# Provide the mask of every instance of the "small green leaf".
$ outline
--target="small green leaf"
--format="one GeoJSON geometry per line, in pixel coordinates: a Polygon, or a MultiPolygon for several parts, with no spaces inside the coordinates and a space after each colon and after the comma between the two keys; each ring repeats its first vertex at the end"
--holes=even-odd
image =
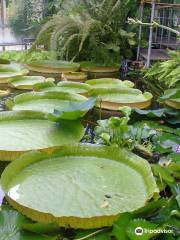
{"type": "Polygon", "coordinates": [[[167,110],[168,109],[164,108],[156,110],[143,110],[136,108],[133,110],[140,115],[144,115],[151,118],[163,117],[165,114],[167,110]]]}
{"type": "Polygon", "coordinates": [[[175,99],[180,98],[180,89],[169,89],[168,91],[167,89],[162,97],[160,97],[160,101],[164,101],[170,99],[175,99]]]}
{"type": "Polygon", "coordinates": [[[129,223],[133,218],[134,217],[133,214],[127,213],[123,213],[125,214],[121,214],[121,215],[117,221],[113,224],[113,228],[112,232],[113,236],[114,236],[118,239],[116,240],[126,240],[130,239],[128,238],[126,233],[126,229],[129,223]]]}
{"type": "Polygon", "coordinates": [[[2,210],[0,213],[0,239],[5,240],[32,240],[36,239],[41,240],[56,240],[56,237],[42,236],[41,235],[28,232],[24,231],[23,229],[23,225],[32,223],[31,221],[21,214],[13,209],[7,206],[3,206],[2,210]]]}
{"type": "Polygon", "coordinates": [[[143,219],[132,219],[128,224],[126,231],[128,237],[132,240],[148,240],[152,238],[154,236],[158,234],[152,231],[150,230],[154,230],[157,229],[158,225],[150,222],[143,219]]]}
{"type": "Polygon", "coordinates": [[[168,184],[176,182],[175,181],[175,180],[171,175],[167,168],[161,166],[157,164],[155,165],[153,165],[153,171],[156,176],[158,176],[168,184]]]}
{"type": "Polygon", "coordinates": [[[164,198],[162,198],[156,201],[149,202],[146,206],[134,212],[135,215],[138,216],[144,217],[149,215],[150,214],[152,215],[154,212],[163,207],[167,206],[167,200],[164,198]]]}
{"type": "Polygon", "coordinates": [[[180,192],[176,197],[177,202],[180,209],[180,192]]]}

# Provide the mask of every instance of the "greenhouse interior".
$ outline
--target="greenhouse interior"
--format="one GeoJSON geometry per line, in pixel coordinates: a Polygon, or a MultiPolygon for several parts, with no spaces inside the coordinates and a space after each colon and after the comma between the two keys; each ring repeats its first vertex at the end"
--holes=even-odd
{"type": "Polygon", "coordinates": [[[180,0],[31,0],[0,0],[0,240],[180,240],[180,0]]]}

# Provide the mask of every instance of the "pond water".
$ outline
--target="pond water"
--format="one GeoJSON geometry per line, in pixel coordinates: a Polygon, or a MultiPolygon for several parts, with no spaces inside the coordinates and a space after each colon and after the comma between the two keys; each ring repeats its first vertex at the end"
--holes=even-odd
{"type": "Polygon", "coordinates": [[[8,98],[12,98],[17,95],[23,92],[20,90],[11,89],[11,92],[8,96],[0,97],[0,112],[3,111],[7,110],[6,109],[5,107],[5,103],[8,98]]]}

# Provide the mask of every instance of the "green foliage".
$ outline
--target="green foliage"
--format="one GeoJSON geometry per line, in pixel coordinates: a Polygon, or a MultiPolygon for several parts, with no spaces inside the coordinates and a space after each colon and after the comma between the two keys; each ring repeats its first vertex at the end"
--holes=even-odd
{"type": "MultiPolygon", "coordinates": [[[[35,35],[39,29],[40,25],[41,18],[40,13],[38,17],[36,16],[35,15],[36,8],[34,6],[33,2],[30,0],[19,0],[14,3],[16,4],[15,9],[11,9],[14,13],[12,17],[10,19],[10,26],[13,30],[14,33],[18,36],[22,36],[31,34],[35,35]]],[[[13,4],[11,8],[15,8],[13,4]]]]}
{"type": "Polygon", "coordinates": [[[147,71],[145,74],[144,78],[147,85],[152,84],[154,88],[155,87],[160,90],[161,93],[165,90],[169,88],[177,88],[180,84],[180,68],[179,64],[180,58],[180,51],[173,51],[169,52],[171,59],[167,61],[161,62],[159,62],[155,64],[149,69],[147,71]]]}
{"type": "MultiPolygon", "coordinates": [[[[49,231],[52,229],[52,226],[49,226],[41,224],[41,234],[43,231],[43,235],[40,235],[39,232],[33,225],[36,226],[36,223],[34,223],[30,220],[28,219],[24,216],[13,209],[5,205],[0,213],[0,239],[5,240],[31,240],[35,239],[42,240],[54,240],[58,239],[56,237],[44,235],[45,228],[47,227],[49,231]],[[25,225],[27,229],[28,227],[28,231],[23,230],[25,225]],[[31,226],[31,229],[30,227],[26,226],[31,226]],[[34,229],[33,230],[33,231],[30,230],[34,229]]],[[[54,226],[53,229],[55,229],[54,226]]]]}
{"type": "Polygon", "coordinates": [[[145,240],[154,239],[153,237],[158,235],[158,239],[163,239],[168,236],[175,240],[179,233],[178,229],[179,225],[179,211],[176,200],[173,198],[169,200],[164,198],[160,199],[149,203],[141,209],[133,213],[125,213],[120,216],[118,220],[114,223],[112,231],[112,235],[116,237],[117,240],[133,240],[140,239],[145,240]],[[141,228],[144,234],[140,235],[135,234],[137,228],[141,228]],[[163,230],[171,230],[171,233],[167,234],[162,233],[163,230]]]}
{"type": "Polygon", "coordinates": [[[68,1],[64,3],[60,12],[44,25],[38,35],[38,39],[35,44],[43,44],[52,50],[56,50],[60,59],[82,61],[88,61],[88,60],[105,65],[109,65],[120,64],[121,57],[130,57],[132,53],[131,50],[131,46],[135,46],[134,33],[130,32],[129,33],[124,30],[123,29],[126,24],[126,19],[130,9],[134,7],[135,3],[134,0],[126,1],[108,1],[110,0],[100,1],[95,0],[87,1],[68,1]]]}
{"type": "MultiPolygon", "coordinates": [[[[102,139],[102,143],[103,142],[108,145],[113,145],[121,147],[127,147],[131,149],[134,148],[134,142],[131,136],[130,129],[128,125],[129,119],[130,121],[131,108],[127,107],[124,107],[120,109],[124,114],[125,116],[121,118],[116,117],[112,117],[108,119],[98,121],[98,125],[95,129],[96,134],[100,137],[100,141],[100,143],[102,139]]],[[[97,140],[98,142],[99,140],[99,139],[97,140]]]]}
{"type": "Polygon", "coordinates": [[[58,13],[58,12],[61,8],[64,1],[65,0],[45,0],[44,3],[45,1],[44,6],[44,16],[47,16],[48,17],[58,13]]]}
{"type": "Polygon", "coordinates": [[[127,107],[122,107],[124,108],[120,108],[120,110],[124,115],[125,116],[120,118],[118,117],[112,117],[108,119],[98,121],[98,125],[95,129],[96,137],[95,141],[102,144],[113,145],[121,147],[125,147],[131,150],[135,148],[139,151],[144,155],[148,157],[148,156],[152,156],[152,146],[150,141],[144,141],[144,144],[142,140],[148,139],[151,135],[156,134],[154,133],[156,132],[151,129],[147,128],[145,123],[140,126],[136,125],[138,126],[128,124],[130,120],[131,110],[131,108],[127,107]]]}
{"type": "Polygon", "coordinates": [[[12,61],[24,63],[29,63],[33,61],[40,60],[51,60],[55,58],[54,54],[52,52],[44,51],[5,51],[0,53],[0,58],[5,61],[12,61]]]}

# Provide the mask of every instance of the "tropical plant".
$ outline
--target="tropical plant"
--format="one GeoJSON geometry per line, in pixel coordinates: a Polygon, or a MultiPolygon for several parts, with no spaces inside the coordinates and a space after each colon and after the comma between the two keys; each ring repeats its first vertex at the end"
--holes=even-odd
{"type": "Polygon", "coordinates": [[[124,28],[126,24],[126,20],[131,8],[133,8],[135,4],[135,0],[126,1],[114,0],[96,1],[98,0],[82,1],[65,1],[61,11],[43,26],[38,36],[38,38],[34,46],[39,44],[43,44],[49,48],[49,49],[57,51],[59,59],[85,61],[89,60],[102,65],[112,65],[119,64],[123,57],[130,57],[132,53],[131,50],[131,46],[135,46],[134,33],[125,31],[124,28]]]}
{"type": "Polygon", "coordinates": [[[57,12],[61,9],[63,2],[66,0],[44,0],[44,15],[45,17],[49,17],[53,15],[59,13],[57,12]]]}
{"type": "MultiPolygon", "coordinates": [[[[176,152],[180,138],[180,130],[179,128],[175,130],[162,124],[147,120],[133,122],[133,125],[130,121],[130,116],[132,112],[131,108],[126,107],[118,109],[126,116],[120,118],[118,117],[112,117],[108,119],[98,121],[98,125],[95,129],[95,135],[96,133],[95,142],[108,145],[114,145],[120,147],[125,147],[131,150],[137,150],[142,154],[147,157],[152,157],[154,153],[164,154],[168,154],[176,152]]],[[[137,112],[142,115],[146,112],[151,115],[149,116],[153,118],[156,113],[144,110],[137,109],[137,112]]]]}
{"type": "Polygon", "coordinates": [[[150,142],[151,141],[144,141],[143,143],[143,139],[146,139],[153,134],[153,132],[147,130],[146,125],[139,127],[135,127],[132,125],[128,124],[130,120],[130,116],[132,112],[131,108],[127,107],[123,107],[119,109],[124,115],[125,116],[120,118],[118,117],[112,117],[108,119],[98,121],[98,125],[95,129],[95,135],[96,133],[95,141],[96,143],[110,145],[114,145],[118,147],[123,147],[127,148],[131,150],[136,149],[145,155],[151,157],[152,155],[152,146],[150,142]]]}
{"type": "Polygon", "coordinates": [[[171,88],[178,88],[179,85],[180,87],[180,68],[179,64],[180,58],[180,51],[170,51],[169,53],[171,57],[171,59],[167,61],[155,63],[151,68],[145,71],[144,81],[150,89],[155,89],[159,96],[162,95],[164,90],[171,88]]]}
{"type": "Polygon", "coordinates": [[[11,9],[12,7],[12,12],[13,12],[12,16],[10,19],[10,26],[15,34],[15,35],[20,36],[24,36],[31,35],[35,36],[39,29],[41,25],[41,22],[43,18],[43,8],[41,13],[39,13],[40,9],[39,8],[40,3],[37,1],[36,2],[31,0],[20,0],[13,2],[10,6],[11,9]],[[36,3],[36,8],[35,6],[34,2],[35,3],[36,3]]]}

